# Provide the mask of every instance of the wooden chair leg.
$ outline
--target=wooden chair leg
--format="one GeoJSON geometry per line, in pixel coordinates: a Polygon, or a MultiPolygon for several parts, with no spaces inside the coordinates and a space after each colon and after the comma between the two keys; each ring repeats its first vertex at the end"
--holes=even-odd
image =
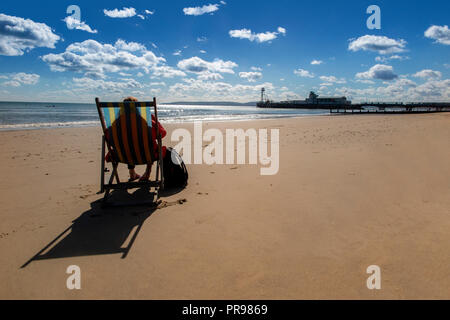
{"type": "Polygon", "coordinates": [[[111,189],[108,188],[106,191],[104,196],[102,200],[102,207],[105,207],[107,203],[107,202],[111,189]]]}
{"type": "Polygon", "coordinates": [[[161,179],[160,187],[163,191],[164,187],[164,182],[165,184],[164,177],[164,172],[163,159],[158,160],[160,161],[159,165],[161,169],[160,168],[161,172],[161,179]]]}
{"type": "Polygon", "coordinates": [[[102,136],[102,144],[101,163],[101,170],[100,187],[101,185],[100,193],[104,193],[105,191],[105,187],[104,183],[105,177],[105,140],[105,136],[102,136]]]}
{"type": "Polygon", "coordinates": [[[158,181],[159,179],[159,161],[157,161],[156,166],[156,171],[155,180],[158,181]]]}
{"type": "Polygon", "coordinates": [[[113,170],[109,179],[108,185],[104,188],[106,189],[105,194],[102,201],[102,206],[106,206],[106,203],[110,194],[111,190],[110,186],[111,186],[117,174],[117,164],[113,164],[113,170]]]}
{"type": "Polygon", "coordinates": [[[118,163],[113,163],[113,175],[115,176],[117,183],[120,183],[120,181],[117,169],[118,167],[118,163]]]}

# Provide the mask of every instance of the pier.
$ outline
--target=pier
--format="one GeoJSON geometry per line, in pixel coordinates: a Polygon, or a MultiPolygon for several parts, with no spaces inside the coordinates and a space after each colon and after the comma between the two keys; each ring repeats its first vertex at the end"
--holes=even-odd
{"type": "Polygon", "coordinates": [[[366,114],[370,113],[381,114],[402,114],[425,113],[450,112],[450,103],[425,102],[421,103],[410,103],[394,102],[390,103],[380,102],[366,102],[362,103],[358,103],[349,105],[335,105],[329,106],[330,113],[341,114],[359,114],[363,113],[366,114]]]}
{"type": "Polygon", "coordinates": [[[311,109],[328,110],[332,113],[343,114],[377,113],[388,114],[400,114],[423,113],[450,112],[450,102],[411,102],[407,103],[401,102],[369,102],[353,103],[345,97],[320,97],[311,90],[309,97],[304,100],[292,100],[275,102],[267,98],[265,88],[261,88],[261,100],[256,105],[260,108],[289,109],[311,109]]]}

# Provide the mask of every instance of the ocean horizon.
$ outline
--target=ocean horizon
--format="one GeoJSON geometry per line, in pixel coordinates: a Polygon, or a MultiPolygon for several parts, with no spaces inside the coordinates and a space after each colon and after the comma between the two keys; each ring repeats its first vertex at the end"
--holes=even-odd
{"type": "MultiPolygon", "coordinates": [[[[0,102],[0,131],[21,130],[69,127],[88,127],[100,125],[98,114],[95,104],[83,103],[26,102],[0,102]]],[[[292,117],[313,116],[329,114],[329,110],[289,109],[262,109],[255,106],[233,105],[204,105],[160,104],[158,107],[158,114],[160,121],[168,123],[181,123],[203,121],[211,122],[214,121],[240,121],[264,119],[271,119],[292,117]]]]}

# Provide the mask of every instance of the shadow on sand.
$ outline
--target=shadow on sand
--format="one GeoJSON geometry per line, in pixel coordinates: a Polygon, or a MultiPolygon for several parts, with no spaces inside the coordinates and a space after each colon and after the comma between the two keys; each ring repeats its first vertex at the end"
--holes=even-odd
{"type": "Polygon", "coordinates": [[[157,203],[144,206],[133,206],[133,203],[142,203],[142,199],[148,200],[154,200],[155,194],[143,189],[140,189],[131,194],[125,191],[116,191],[111,194],[111,198],[115,201],[122,201],[121,207],[102,208],[101,199],[91,203],[91,209],[85,212],[79,217],[65,230],[23,265],[21,268],[24,268],[34,261],[41,260],[85,256],[122,253],[122,259],[126,258],[144,223],[157,209],[157,203]]]}

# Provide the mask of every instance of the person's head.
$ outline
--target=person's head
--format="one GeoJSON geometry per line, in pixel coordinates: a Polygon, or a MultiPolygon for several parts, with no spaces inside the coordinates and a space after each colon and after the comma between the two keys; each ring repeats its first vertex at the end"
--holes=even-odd
{"type": "Polygon", "coordinates": [[[125,102],[138,102],[138,99],[134,97],[130,96],[126,98],[122,101],[125,102]]]}

